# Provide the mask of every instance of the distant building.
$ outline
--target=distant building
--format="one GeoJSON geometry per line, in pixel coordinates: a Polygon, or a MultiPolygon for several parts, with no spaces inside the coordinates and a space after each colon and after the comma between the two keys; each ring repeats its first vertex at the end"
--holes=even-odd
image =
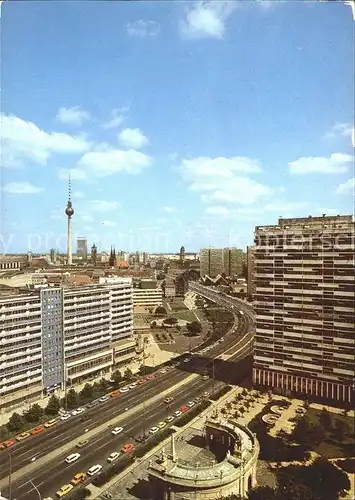
{"type": "Polygon", "coordinates": [[[355,226],[352,216],[338,216],[279,219],[278,225],[256,227],[255,232],[254,262],[256,329],[254,348],[253,377],[254,384],[285,394],[324,398],[354,404],[355,374],[354,364],[355,272],[354,261],[355,239],[355,226]]]}
{"type": "Polygon", "coordinates": [[[133,302],[134,306],[138,306],[149,307],[161,305],[163,300],[163,293],[162,288],[157,286],[157,281],[149,279],[142,279],[134,286],[133,291],[133,302]]]}
{"type": "Polygon", "coordinates": [[[94,243],[91,248],[91,261],[94,266],[97,264],[97,248],[95,244],[96,243],[94,243]]]}
{"type": "Polygon", "coordinates": [[[76,254],[77,258],[82,259],[80,260],[86,261],[87,259],[88,252],[87,251],[87,239],[83,237],[77,239],[77,249],[76,254]]]}
{"type": "Polygon", "coordinates": [[[1,271],[6,270],[21,270],[24,266],[25,262],[23,261],[26,259],[22,258],[22,259],[16,256],[11,256],[1,255],[0,258],[0,269],[1,271]]]}
{"type": "Polygon", "coordinates": [[[225,248],[221,249],[209,248],[200,249],[200,273],[201,277],[207,275],[212,278],[216,277],[219,274],[224,274],[228,276],[236,276],[241,274],[243,270],[243,251],[236,248],[225,248]]]}
{"type": "Polygon", "coordinates": [[[55,264],[56,262],[56,251],[55,249],[51,249],[50,252],[50,260],[51,264],[55,264]]]}

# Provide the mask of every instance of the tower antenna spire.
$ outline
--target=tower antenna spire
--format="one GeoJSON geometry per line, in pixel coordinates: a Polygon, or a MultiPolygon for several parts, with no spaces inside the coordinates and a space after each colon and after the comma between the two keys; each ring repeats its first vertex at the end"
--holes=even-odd
{"type": "Polygon", "coordinates": [[[71,201],[71,177],[69,172],[68,190],[68,200],[71,201]]]}

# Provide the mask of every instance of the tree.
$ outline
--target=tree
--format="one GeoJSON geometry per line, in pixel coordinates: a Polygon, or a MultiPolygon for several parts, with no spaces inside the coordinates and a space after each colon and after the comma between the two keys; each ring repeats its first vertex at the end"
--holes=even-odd
{"type": "Polygon", "coordinates": [[[178,319],[174,317],[169,317],[165,319],[164,318],[163,323],[170,325],[172,325],[178,323],[178,319]]]}
{"type": "Polygon", "coordinates": [[[328,430],[331,428],[332,420],[329,411],[325,408],[323,407],[322,411],[319,416],[319,420],[320,424],[324,427],[324,429],[328,430]]]}
{"type": "Polygon", "coordinates": [[[65,403],[66,409],[74,409],[78,404],[78,395],[74,389],[72,387],[67,393],[65,399],[65,403]]]}
{"type": "Polygon", "coordinates": [[[341,492],[350,489],[351,485],[347,474],[323,457],[319,457],[309,466],[304,469],[304,482],[323,500],[337,500],[341,492]]]}
{"type": "Polygon", "coordinates": [[[342,442],[345,438],[347,434],[349,431],[349,429],[347,425],[343,420],[337,419],[336,424],[334,431],[334,434],[337,440],[337,441],[342,442]]]}
{"type": "Polygon", "coordinates": [[[91,384],[87,383],[86,383],[82,390],[80,392],[80,399],[84,400],[85,401],[91,399],[93,395],[93,388],[91,384]]]}
{"type": "Polygon", "coordinates": [[[27,422],[34,423],[38,422],[42,416],[43,416],[44,412],[43,408],[39,405],[38,404],[34,404],[24,413],[24,417],[27,422]]]}
{"type": "Polygon", "coordinates": [[[167,313],[166,309],[161,305],[159,305],[155,310],[155,314],[160,315],[166,315],[167,313]]]}
{"type": "Polygon", "coordinates": [[[124,379],[129,380],[127,381],[132,380],[133,376],[133,373],[130,368],[127,368],[124,373],[124,379]]]}
{"type": "Polygon", "coordinates": [[[99,382],[98,383],[100,390],[100,392],[106,392],[108,389],[110,385],[108,381],[104,378],[101,378],[99,382]]]}
{"type": "Polygon", "coordinates": [[[186,326],[187,329],[191,335],[197,335],[202,331],[202,327],[200,322],[198,321],[193,321],[189,323],[186,326]]]}
{"type": "Polygon", "coordinates": [[[16,412],[12,414],[7,424],[7,427],[9,431],[13,431],[15,432],[19,431],[23,427],[24,423],[23,417],[19,414],[16,412]]]}
{"type": "Polygon", "coordinates": [[[114,388],[118,388],[123,379],[122,376],[121,372],[119,370],[115,370],[112,374],[111,376],[111,380],[113,380],[113,384],[114,388]]]}
{"type": "Polygon", "coordinates": [[[55,416],[58,414],[60,407],[60,403],[59,399],[56,395],[52,394],[44,411],[46,412],[44,413],[51,416],[55,416]]]}
{"type": "Polygon", "coordinates": [[[268,486],[259,486],[261,487],[254,488],[248,492],[248,500],[272,500],[277,499],[277,496],[274,489],[268,486]]]}

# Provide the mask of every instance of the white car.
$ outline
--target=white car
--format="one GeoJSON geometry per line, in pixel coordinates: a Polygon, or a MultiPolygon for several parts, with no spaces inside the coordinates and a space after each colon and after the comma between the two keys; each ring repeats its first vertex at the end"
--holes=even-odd
{"type": "Polygon", "coordinates": [[[70,418],[71,416],[71,414],[67,413],[69,414],[64,414],[59,418],[64,421],[70,418]]]}
{"type": "Polygon", "coordinates": [[[100,465],[99,464],[92,466],[87,472],[89,476],[92,476],[96,474],[101,471],[103,467],[100,465]]]}
{"type": "Polygon", "coordinates": [[[174,420],[174,416],[169,416],[166,418],[166,422],[169,423],[173,421],[174,420]]]}
{"type": "Polygon", "coordinates": [[[188,407],[190,408],[194,406],[196,404],[192,401],[189,401],[187,404],[188,407]]]}
{"type": "Polygon", "coordinates": [[[182,415],[182,412],[178,410],[174,412],[175,417],[178,417],[182,415]]]}
{"type": "Polygon", "coordinates": [[[117,435],[121,433],[123,431],[123,427],[116,427],[110,432],[114,435],[117,435]]]}
{"type": "Polygon", "coordinates": [[[129,388],[128,387],[124,387],[120,389],[120,393],[125,393],[129,392],[129,388]]]}
{"type": "Polygon", "coordinates": [[[154,434],[159,431],[159,428],[155,426],[151,428],[150,431],[151,434],[154,434]]]}
{"type": "Polygon", "coordinates": [[[82,413],[86,410],[84,409],[86,408],[80,407],[78,408],[72,412],[72,415],[77,415],[82,413]]]}
{"type": "Polygon", "coordinates": [[[66,456],[65,462],[69,464],[73,463],[74,462],[79,459],[81,455],[79,453],[75,453],[73,454],[72,454],[67,457],[66,456]]]}
{"type": "Polygon", "coordinates": [[[114,452],[112,453],[111,453],[107,459],[108,462],[111,463],[116,460],[117,460],[117,459],[120,455],[120,453],[118,452],[114,452]]]}
{"type": "Polygon", "coordinates": [[[160,373],[165,374],[166,373],[166,369],[162,369],[161,368],[160,373]]]}
{"type": "Polygon", "coordinates": [[[135,389],[133,388],[137,387],[137,383],[133,383],[128,386],[130,390],[131,389],[135,389]]]}
{"type": "Polygon", "coordinates": [[[100,397],[99,400],[101,402],[106,402],[110,397],[107,395],[100,397]]]}

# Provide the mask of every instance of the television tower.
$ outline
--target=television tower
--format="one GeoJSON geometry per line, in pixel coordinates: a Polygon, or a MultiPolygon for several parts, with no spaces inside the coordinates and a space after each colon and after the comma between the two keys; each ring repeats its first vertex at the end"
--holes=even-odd
{"type": "Polygon", "coordinates": [[[71,223],[71,219],[74,213],[74,211],[72,207],[71,196],[71,183],[70,174],[69,177],[69,186],[68,193],[69,191],[67,206],[65,210],[65,214],[66,214],[68,219],[67,234],[67,265],[72,265],[72,244],[71,223]]]}

